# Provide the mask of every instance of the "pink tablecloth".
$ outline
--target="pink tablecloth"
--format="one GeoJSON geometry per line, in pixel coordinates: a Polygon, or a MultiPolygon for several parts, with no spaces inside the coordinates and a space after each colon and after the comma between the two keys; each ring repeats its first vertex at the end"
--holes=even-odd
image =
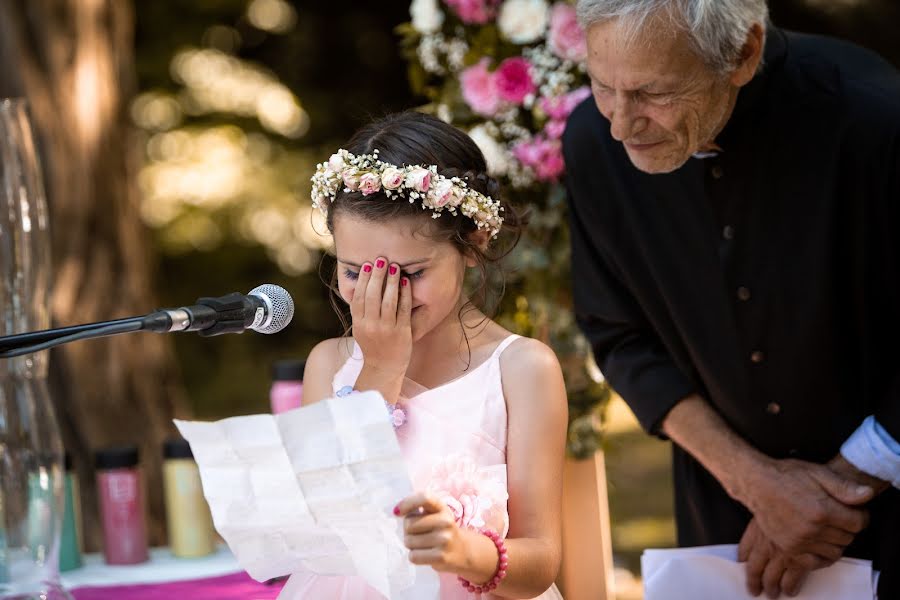
{"type": "Polygon", "coordinates": [[[92,587],[81,587],[70,591],[76,600],[159,600],[187,599],[194,600],[275,600],[283,584],[281,582],[271,585],[261,584],[252,579],[244,572],[216,577],[167,583],[92,587]]]}

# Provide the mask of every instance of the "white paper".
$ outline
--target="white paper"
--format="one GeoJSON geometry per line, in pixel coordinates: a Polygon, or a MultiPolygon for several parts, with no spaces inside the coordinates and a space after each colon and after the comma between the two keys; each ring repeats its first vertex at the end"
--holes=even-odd
{"type": "MultiPolygon", "coordinates": [[[[737,562],[737,545],[721,545],[674,549],[648,549],[642,555],[642,573],[646,600],[756,600],[746,590],[745,564],[737,562]]],[[[870,600],[875,598],[871,561],[843,558],[831,566],[811,573],[795,600],[870,600]]]]}
{"type": "Polygon", "coordinates": [[[212,423],[175,421],[180,432],[190,444],[200,472],[205,497],[210,506],[215,526],[241,565],[257,581],[304,571],[325,575],[359,575],[388,599],[399,597],[418,579],[417,589],[426,577],[437,578],[432,570],[412,567],[402,540],[402,522],[391,513],[397,502],[412,493],[412,485],[381,395],[375,391],[322,401],[278,415],[258,415],[231,418],[212,423]]]}

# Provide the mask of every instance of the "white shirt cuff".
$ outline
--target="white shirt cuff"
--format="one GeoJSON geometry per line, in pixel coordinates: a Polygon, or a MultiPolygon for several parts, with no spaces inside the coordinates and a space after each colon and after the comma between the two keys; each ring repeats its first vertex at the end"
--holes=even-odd
{"type": "Polygon", "coordinates": [[[844,458],[862,472],[882,480],[890,482],[894,487],[900,489],[900,444],[889,435],[877,422],[873,416],[869,416],[843,444],[840,451],[844,458]]]}

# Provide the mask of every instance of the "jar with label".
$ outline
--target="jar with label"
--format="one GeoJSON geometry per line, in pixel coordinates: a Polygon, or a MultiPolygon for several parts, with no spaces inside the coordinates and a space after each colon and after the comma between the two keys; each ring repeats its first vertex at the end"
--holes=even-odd
{"type": "Polygon", "coordinates": [[[163,479],[169,544],[172,555],[183,558],[190,558],[208,555],[215,551],[215,534],[209,507],[204,497],[199,470],[187,440],[176,438],[165,441],[164,448],[163,479]]]}
{"type": "Polygon", "coordinates": [[[114,565],[138,564],[149,559],[145,518],[144,497],[138,450],[134,445],[125,447],[109,448],[97,451],[95,457],[98,493],[103,533],[103,552],[107,564],[114,565]]]}

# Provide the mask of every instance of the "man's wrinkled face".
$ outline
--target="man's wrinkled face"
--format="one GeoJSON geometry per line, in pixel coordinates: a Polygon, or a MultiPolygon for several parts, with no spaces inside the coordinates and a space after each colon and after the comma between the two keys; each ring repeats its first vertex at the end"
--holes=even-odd
{"type": "Polygon", "coordinates": [[[681,167],[697,150],[709,148],[730,114],[737,91],[728,78],[710,69],[690,48],[687,33],[652,18],[635,36],[628,37],[617,20],[596,23],[587,30],[588,57],[587,64],[594,99],[601,113],[611,122],[611,135],[623,144],[630,159],[637,169],[649,173],[665,173],[681,167]]]}

